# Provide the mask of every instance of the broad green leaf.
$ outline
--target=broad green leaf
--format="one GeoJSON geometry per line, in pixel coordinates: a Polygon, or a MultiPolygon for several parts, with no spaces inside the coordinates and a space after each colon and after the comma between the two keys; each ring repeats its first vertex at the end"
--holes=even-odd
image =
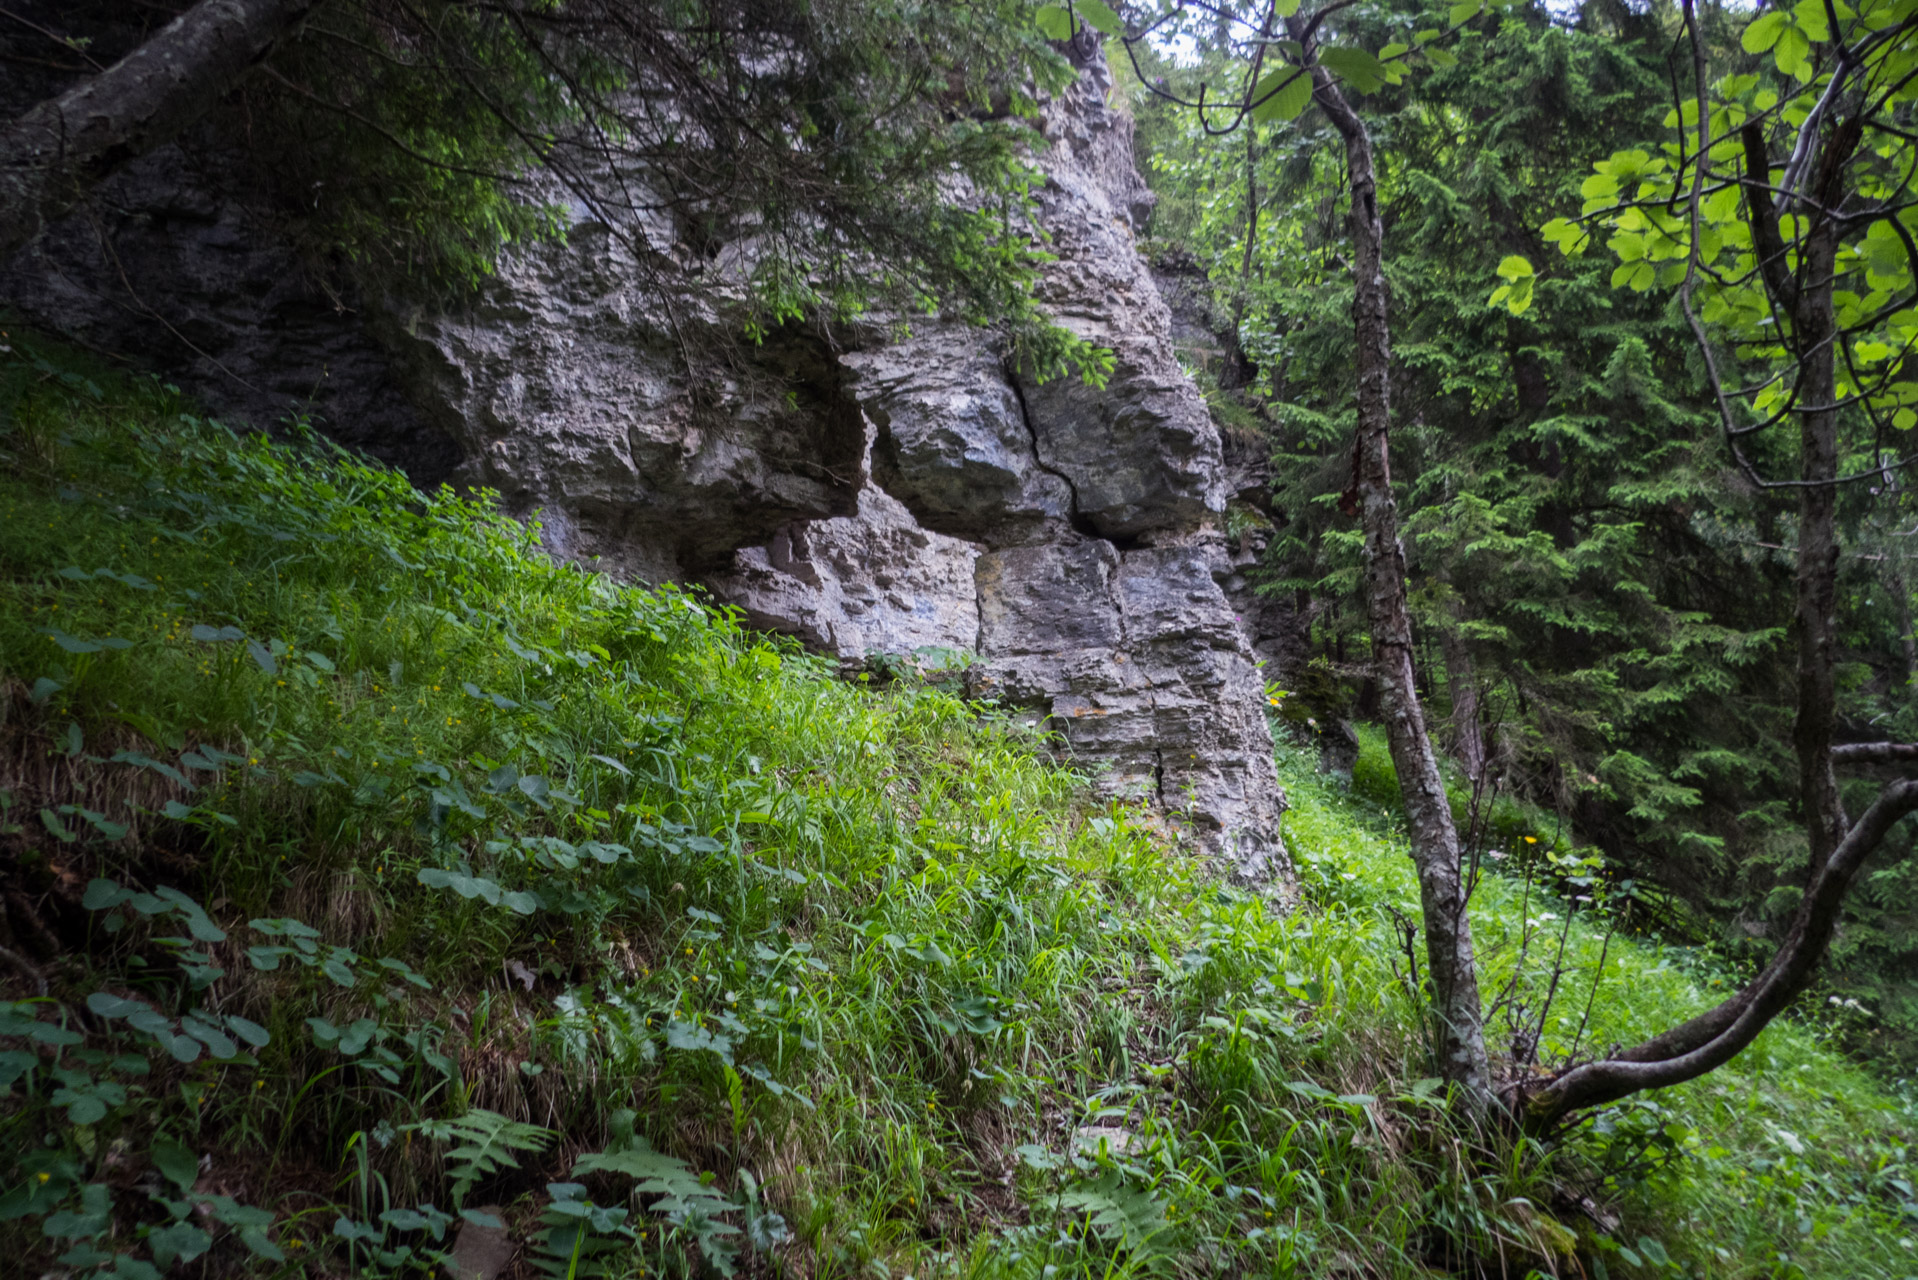
{"type": "Polygon", "coordinates": [[[151,1149],[151,1157],[155,1167],[184,1194],[190,1192],[199,1176],[199,1163],[192,1151],[176,1140],[162,1137],[156,1140],[151,1149]]]}
{"type": "Polygon", "coordinates": [[[1801,81],[1807,80],[1811,77],[1810,42],[1803,32],[1795,28],[1787,27],[1781,33],[1772,50],[1773,58],[1780,71],[1801,81]]]}
{"type": "Polygon", "coordinates": [[[177,889],[163,886],[155,890],[155,896],[173,905],[186,919],[189,933],[198,941],[209,943],[224,942],[227,934],[211,921],[199,904],[177,889]]]}
{"type": "Polygon", "coordinates": [[[1376,56],[1361,48],[1341,46],[1321,50],[1318,61],[1362,93],[1374,93],[1387,79],[1387,69],[1376,56]]]}
{"type": "Polygon", "coordinates": [[[1270,73],[1262,78],[1254,90],[1252,116],[1257,122],[1286,121],[1298,118],[1310,101],[1312,89],[1308,72],[1300,68],[1287,67],[1270,73]]]}
{"type": "Polygon", "coordinates": [[[1741,38],[1741,44],[1746,52],[1755,54],[1768,51],[1775,45],[1788,23],[1784,13],[1774,10],[1762,14],[1747,27],[1741,38]]]}
{"type": "Polygon", "coordinates": [[[146,1238],[158,1266],[170,1269],[177,1262],[190,1262],[208,1251],[211,1246],[211,1237],[206,1231],[190,1223],[180,1222],[154,1230],[146,1238]]]}
{"type": "Polygon", "coordinates": [[[24,1050],[0,1050],[0,1090],[9,1090],[14,1083],[39,1065],[39,1060],[34,1053],[24,1050]]]}
{"type": "Polygon", "coordinates": [[[1809,40],[1816,42],[1830,42],[1831,33],[1823,0],[1799,0],[1792,11],[1796,24],[1809,40]]]}
{"type": "Polygon", "coordinates": [[[1124,26],[1114,11],[1101,0],[1074,0],[1073,9],[1085,24],[1110,37],[1119,37],[1124,35],[1124,26]]]}
{"type": "Polygon", "coordinates": [[[248,1019],[235,1015],[226,1015],[224,1020],[229,1030],[252,1047],[257,1048],[263,1047],[270,1042],[270,1034],[264,1027],[248,1019]]]}
{"type": "Polygon", "coordinates": [[[46,628],[41,630],[41,634],[46,635],[65,651],[75,654],[89,654],[109,649],[122,650],[132,647],[131,641],[113,637],[104,637],[97,640],[73,636],[59,628],[46,628]]]}
{"type": "Polygon", "coordinates": [[[212,1057],[221,1060],[235,1058],[239,1052],[238,1046],[220,1028],[190,1014],[182,1018],[181,1025],[183,1031],[206,1046],[212,1057]]]}
{"type": "Polygon", "coordinates": [[[1519,315],[1528,310],[1533,299],[1534,280],[1528,274],[1510,284],[1499,286],[1488,299],[1488,306],[1503,306],[1513,315],[1519,315]]]}
{"type": "Polygon", "coordinates": [[[1613,200],[1619,195],[1619,181],[1609,174],[1600,173],[1586,178],[1581,185],[1581,195],[1588,200],[1613,200]]]}
{"type": "Polygon", "coordinates": [[[1034,22],[1048,38],[1062,41],[1071,38],[1073,29],[1071,16],[1066,9],[1056,5],[1044,5],[1036,11],[1034,22]]]}
{"type": "Polygon", "coordinates": [[[340,953],[341,948],[334,948],[332,953],[320,966],[321,971],[331,980],[341,987],[350,988],[355,985],[355,976],[350,964],[340,953]]]}
{"type": "Polygon", "coordinates": [[[82,1188],[82,1207],[77,1211],[64,1211],[52,1214],[44,1221],[42,1229],[46,1236],[58,1239],[91,1238],[104,1232],[110,1227],[112,1198],[110,1189],[106,1184],[94,1183],[82,1188]]]}

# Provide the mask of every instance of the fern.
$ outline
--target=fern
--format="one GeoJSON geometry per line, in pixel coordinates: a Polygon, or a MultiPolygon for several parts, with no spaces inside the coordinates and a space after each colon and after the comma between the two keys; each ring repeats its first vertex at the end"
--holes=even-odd
{"type": "Polygon", "coordinates": [[[1128,1186],[1117,1171],[1108,1171],[1097,1178],[1083,1182],[1060,1195],[1061,1207],[1085,1216],[1092,1231],[1135,1252],[1146,1253],[1165,1252],[1172,1243],[1167,1237],[1173,1229],[1166,1216],[1166,1204],[1147,1190],[1128,1186]]]}
{"type": "Polygon", "coordinates": [[[417,1131],[438,1142],[455,1144],[443,1157],[455,1173],[451,1194],[456,1207],[463,1204],[464,1196],[476,1182],[505,1168],[519,1168],[514,1152],[542,1151],[555,1135],[552,1130],[515,1121],[497,1113],[475,1107],[456,1119],[428,1121],[407,1127],[408,1131],[417,1131]]]}
{"type": "Polygon", "coordinates": [[[650,1209],[692,1234],[705,1260],[724,1277],[736,1275],[739,1250],[725,1237],[738,1235],[741,1229],[719,1219],[719,1215],[735,1212],[740,1205],[704,1181],[685,1161],[658,1152],[633,1129],[633,1112],[621,1110],[609,1118],[614,1140],[605,1151],[581,1156],[571,1173],[576,1178],[589,1173],[612,1173],[634,1178],[636,1194],[658,1196],[650,1209]]]}

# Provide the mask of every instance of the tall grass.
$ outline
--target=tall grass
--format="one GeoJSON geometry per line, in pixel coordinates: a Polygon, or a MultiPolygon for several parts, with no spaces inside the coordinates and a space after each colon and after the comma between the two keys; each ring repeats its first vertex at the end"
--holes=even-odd
{"type": "MultiPolygon", "coordinates": [[[[99,375],[57,349],[20,341],[0,371],[0,780],[7,994],[0,1030],[0,1245],[37,1273],[398,1275],[429,1268],[460,1231],[505,1230],[526,1270],[554,1273],[982,1276],[1579,1274],[1904,1275],[1910,1171],[1900,1106],[1803,1034],[1783,1028],[1712,1080],[1609,1115],[1558,1151],[1455,1128],[1430,1074],[1393,921],[1413,900],[1404,852],[1390,832],[1287,756],[1291,843],[1312,887],[1311,905],[1289,917],[1215,880],[1141,812],[1100,804],[1016,724],[925,684],[858,685],[682,591],[627,589],[542,555],[536,534],[478,498],[416,494],[400,478],[323,446],[233,436],[154,384],[99,375]]],[[[1702,978],[1645,947],[1613,939],[1588,1034],[1623,1039],[1707,998],[1702,978]]],[[[1491,878],[1479,914],[1494,983],[1514,967],[1528,916],[1542,937],[1563,907],[1491,878]]],[[[1603,935],[1575,923],[1564,1013],[1581,1012],[1603,935]]]]}

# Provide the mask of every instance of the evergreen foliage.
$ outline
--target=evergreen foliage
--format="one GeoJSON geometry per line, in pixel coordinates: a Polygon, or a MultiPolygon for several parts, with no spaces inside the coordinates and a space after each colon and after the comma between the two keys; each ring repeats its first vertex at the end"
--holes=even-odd
{"type": "Polygon", "coordinates": [[[731,295],[745,336],[754,340],[789,320],[843,325],[875,312],[891,325],[937,310],[1006,330],[1018,355],[1043,372],[1101,376],[1097,354],[1040,315],[1032,295],[1043,253],[1030,218],[1040,98],[1071,82],[1075,68],[1049,44],[1023,0],[926,6],[883,0],[699,0],[694,4],[582,0],[564,4],[341,0],[318,11],[220,117],[220,127],[266,175],[319,258],[342,252],[376,288],[396,269],[422,287],[473,288],[514,242],[560,238],[582,220],[611,227],[667,309],[705,306],[731,295]]]}
{"type": "MultiPolygon", "coordinates": [[[[1614,262],[1539,257],[1553,243],[1539,230],[1579,202],[1594,159],[1658,136],[1670,109],[1668,12],[1589,3],[1567,18],[1526,6],[1473,19],[1447,48],[1455,60],[1368,99],[1376,121],[1395,345],[1393,453],[1426,680],[1444,704],[1472,685],[1489,740],[1490,796],[1501,791],[1540,805],[1646,891],[1639,923],[1759,959],[1796,904],[1805,848],[1793,822],[1790,494],[1757,493],[1730,474],[1691,333],[1665,295],[1613,287],[1614,262]],[[1488,307],[1488,295],[1523,282],[1526,306],[1507,293],[1488,307]]],[[[1196,255],[1214,281],[1218,313],[1237,317],[1236,346],[1210,374],[1221,418],[1270,442],[1273,484],[1269,510],[1245,517],[1267,531],[1266,590],[1319,601],[1299,715],[1350,715],[1364,700],[1365,629],[1354,607],[1359,536],[1337,502],[1350,483],[1353,400],[1341,169],[1311,113],[1295,125],[1215,140],[1140,92],[1141,145],[1165,195],[1153,234],[1196,255]]],[[[1886,555],[1903,497],[1858,493],[1846,500],[1853,541],[1842,566],[1852,678],[1841,710],[1856,729],[1898,736],[1910,711],[1900,548],[1886,555]]],[[[1824,998],[1836,998],[1858,1046],[1902,1064],[1918,1043],[1917,950],[1889,891],[1912,875],[1911,837],[1903,833],[1876,856],[1874,879],[1851,903],[1824,998]],[[1870,1020],[1842,1001],[1868,999],[1870,1020]]],[[[1440,20],[1412,6],[1387,6],[1350,20],[1373,47],[1440,20]]],[[[1173,82],[1206,74],[1204,64],[1151,68],[1173,82]]]]}

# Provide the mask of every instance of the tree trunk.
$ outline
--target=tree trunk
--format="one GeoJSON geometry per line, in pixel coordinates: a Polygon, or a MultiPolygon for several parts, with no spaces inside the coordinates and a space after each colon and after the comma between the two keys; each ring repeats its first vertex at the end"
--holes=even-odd
{"type": "MultiPolygon", "coordinates": [[[[1389,471],[1389,342],[1382,237],[1371,140],[1362,120],[1350,107],[1329,71],[1314,67],[1314,98],[1344,142],[1352,200],[1358,417],[1353,486],[1364,534],[1364,593],[1369,617],[1379,703],[1404,801],[1419,880],[1440,1074],[1476,1106],[1490,1099],[1490,1074],[1483,1034],[1483,1015],[1457,834],[1415,686],[1413,636],[1407,604],[1404,551],[1399,539],[1389,471]]],[[[1296,18],[1287,20],[1294,39],[1305,40],[1304,24],[1296,18]]]]}
{"type": "Polygon", "coordinates": [[[1888,786],[1846,834],[1812,883],[1783,945],[1768,967],[1738,995],[1714,1010],[1627,1053],[1572,1069],[1524,1099],[1524,1118],[1529,1128],[1551,1131],[1571,1112],[1617,1101],[1639,1091],[1681,1083],[1712,1071],[1744,1049],[1808,985],[1821,963],[1837,925],[1845,897],[1863,863],[1898,821],[1918,809],[1918,781],[1908,780],[1888,786]]]}
{"type": "MultiPolygon", "coordinates": [[[[1762,279],[1779,313],[1790,315],[1800,402],[1800,519],[1796,578],[1797,708],[1793,737],[1799,759],[1804,823],[1811,852],[1805,896],[1777,953],[1756,978],[1719,1006],[1609,1059],[1573,1068],[1520,1100],[1526,1125],[1548,1131],[1574,1111],[1610,1103],[1642,1090],[1676,1084],[1708,1073],[1740,1052],[1810,984],[1836,931],[1844,899],[1864,862],[1899,820],[1918,809],[1918,780],[1889,785],[1854,825],[1841,809],[1834,769],[1837,532],[1835,521],[1838,454],[1833,292],[1838,236],[1834,222],[1819,211],[1844,204],[1837,177],[1859,135],[1854,123],[1834,129],[1806,213],[1814,222],[1799,244],[1800,269],[1792,275],[1771,195],[1771,168],[1759,130],[1745,127],[1746,195],[1762,279]]],[[[1903,759],[1902,744],[1869,744],[1849,751],[1848,759],[1903,759]]],[[[1701,89],[1706,78],[1694,14],[1686,8],[1701,89]]],[[[1699,154],[1709,153],[1708,114],[1700,114],[1699,154]]]]}
{"type": "MultiPolygon", "coordinates": [[[[1837,412],[1828,407],[1800,413],[1801,478],[1811,484],[1802,490],[1796,575],[1797,701],[1793,738],[1800,765],[1801,800],[1809,843],[1809,869],[1814,876],[1843,838],[1845,825],[1832,758],[1836,713],[1835,671],[1838,645],[1836,586],[1838,550],[1836,527],[1837,412]]],[[[1802,399],[1814,406],[1832,406],[1836,399],[1833,287],[1838,235],[1830,220],[1822,219],[1806,238],[1794,319],[1794,339],[1803,372],[1802,399]]]]}
{"type": "Polygon", "coordinates": [[[319,0],[203,0],[115,65],[31,109],[0,132],[0,259],[12,253],[73,207],[96,183],[119,166],[177,135],[231,89],[319,0]]]}
{"type": "Polygon", "coordinates": [[[1482,782],[1486,767],[1486,755],[1483,730],[1480,720],[1480,696],[1474,660],[1462,634],[1454,627],[1440,629],[1440,643],[1452,706],[1451,721],[1454,739],[1453,750],[1469,781],[1476,787],[1482,782]]]}

